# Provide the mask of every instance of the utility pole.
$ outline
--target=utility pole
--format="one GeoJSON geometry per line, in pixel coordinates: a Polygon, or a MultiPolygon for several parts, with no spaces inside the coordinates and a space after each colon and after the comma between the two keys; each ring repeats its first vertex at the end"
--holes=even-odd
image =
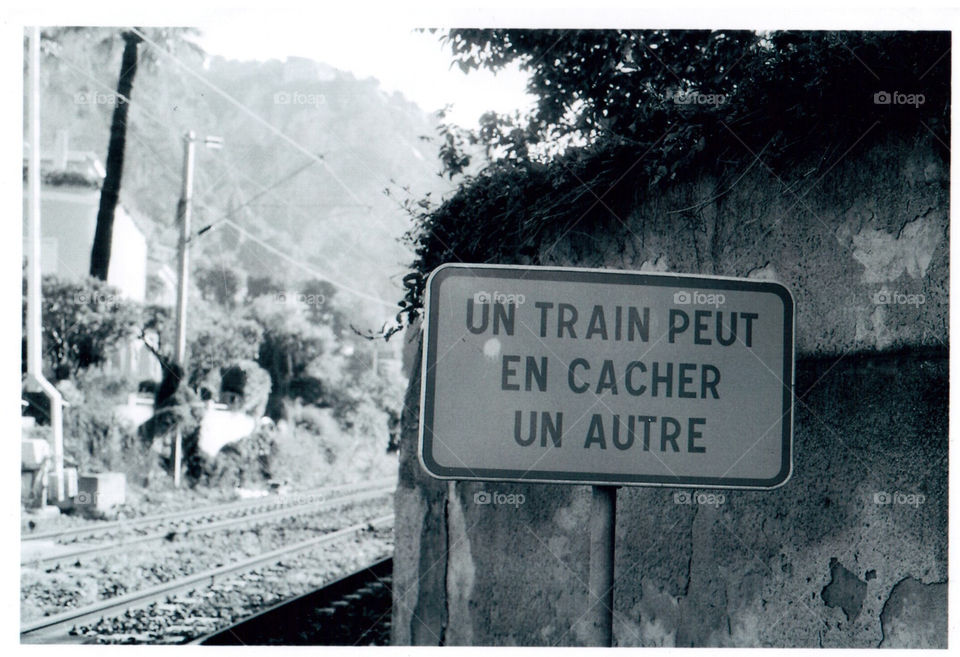
{"type": "MultiPolygon", "coordinates": [[[[181,379],[177,386],[184,385],[187,370],[186,355],[186,332],[189,267],[189,249],[191,237],[191,223],[193,192],[193,180],[196,134],[191,130],[184,135],[184,153],[182,189],[177,211],[180,234],[178,242],[178,284],[176,318],[175,364],[179,366],[181,379]]],[[[174,486],[179,488],[182,459],[182,432],[178,425],[175,435],[173,449],[174,486]]],[[[208,136],[203,141],[209,149],[221,149],[223,141],[220,137],[208,136]]]]}
{"type": "Polygon", "coordinates": [[[27,284],[27,388],[44,392],[50,401],[50,421],[55,483],[54,497],[57,502],[62,502],[65,498],[63,466],[63,448],[62,415],[65,403],[59,392],[42,374],[41,275],[40,258],[41,254],[40,171],[40,121],[39,104],[40,92],[39,51],[40,31],[38,27],[32,27],[30,33],[30,93],[29,111],[30,139],[28,207],[29,229],[27,284]]]}
{"type": "MultiPolygon", "coordinates": [[[[178,383],[178,388],[186,383],[183,379],[186,375],[186,322],[189,268],[189,245],[192,203],[195,133],[189,130],[184,137],[184,153],[182,191],[178,206],[178,222],[180,229],[178,244],[178,284],[176,318],[175,364],[179,366],[181,379],[178,383]]],[[[174,486],[179,488],[182,456],[182,433],[178,424],[174,440],[173,451],[174,486]]]]}

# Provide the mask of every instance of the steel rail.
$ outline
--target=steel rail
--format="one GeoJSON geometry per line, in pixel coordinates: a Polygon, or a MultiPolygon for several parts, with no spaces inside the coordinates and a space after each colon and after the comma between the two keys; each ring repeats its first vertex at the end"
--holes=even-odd
{"type": "Polygon", "coordinates": [[[370,481],[346,484],[286,494],[274,497],[265,497],[191,509],[174,511],[138,518],[99,523],[94,526],[86,526],[22,535],[21,542],[49,539],[59,539],[78,536],[92,536],[108,532],[116,529],[123,530],[193,518],[254,509],[263,506],[281,506],[307,504],[295,500],[328,493],[338,492],[345,489],[375,487],[386,482],[396,482],[395,478],[389,477],[370,481]]]}
{"type": "MultiPolygon", "coordinates": [[[[328,500],[286,508],[215,521],[187,528],[184,533],[204,533],[257,524],[278,518],[286,518],[315,513],[338,507],[379,498],[394,490],[392,486],[333,498],[328,500]]],[[[78,548],[65,552],[21,558],[21,566],[39,566],[72,561],[91,555],[99,555],[123,549],[138,544],[164,540],[170,535],[169,529],[112,542],[93,544],[83,544],[78,548]]]]}
{"type": "Polygon", "coordinates": [[[118,615],[126,611],[142,607],[171,595],[204,586],[209,586],[222,579],[280,561],[284,557],[303,552],[360,532],[368,528],[390,523],[394,519],[392,514],[360,523],[317,537],[285,546],[229,564],[197,573],[162,584],[130,593],[56,615],[45,617],[20,625],[20,638],[61,631],[83,621],[118,615]]]}

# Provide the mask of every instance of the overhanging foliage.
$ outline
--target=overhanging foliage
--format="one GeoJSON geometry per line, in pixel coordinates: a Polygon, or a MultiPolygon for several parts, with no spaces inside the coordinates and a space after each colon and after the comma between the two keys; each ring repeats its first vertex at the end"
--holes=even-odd
{"type": "Polygon", "coordinates": [[[443,160],[450,176],[469,170],[471,145],[481,148],[487,163],[478,173],[465,174],[457,192],[438,206],[426,201],[409,206],[416,225],[408,236],[416,253],[400,315],[412,319],[419,314],[426,275],[442,262],[538,263],[543,248],[572,229],[591,233],[628,215],[640,195],[708,173],[725,189],[758,160],[786,182],[797,177],[791,166],[811,159],[823,172],[840,160],[894,135],[910,139],[921,133],[949,144],[950,78],[950,34],[943,32],[824,32],[512,30],[456,30],[444,37],[461,69],[485,68],[497,70],[514,61],[531,74],[529,89],[538,102],[530,117],[485,115],[478,130],[468,133],[446,126],[443,160]]]}

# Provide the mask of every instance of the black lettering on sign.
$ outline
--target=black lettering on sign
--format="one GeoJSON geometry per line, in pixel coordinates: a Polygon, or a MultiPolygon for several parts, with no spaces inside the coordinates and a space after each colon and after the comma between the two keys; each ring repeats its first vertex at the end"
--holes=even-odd
{"type": "Polygon", "coordinates": [[[568,330],[569,337],[573,338],[577,338],[574,327],[578,317],[578,313],[574,305],[561,302],[558,306],[558,328],[557,337],[562,339],[564,327],[568,330]]]}
{"type": "Polygon", "coordinates": [[[517,375],[517,370],[510,365],[519,363],[521,358],[519,355],[504,355],[502,359],[502,366],[501,389],[507,391],[519,391],[520,387],[519,383],[511,383],[509,379],[517,375]]]}
{"type": "Polygon", "coordinates": [[[585,370],[589,370],[590,368],[589,362],[585,359],[581,358],[577,358],[572,361],[568,367],[568,384],[571,390],[576,393],[585,393],[589,387],[589,383],[585,382],[580,385],[576,383],[577,378],[575,371],[576,367],[581,367],[585,370]]]}
{"type": "Polygon", "coordinates": [[[588,450],[595,441],[601,449],[606,449],[606,443],[604,434],[604,430],[602,418],[600,414],[594,414],[591,418],[584,447],[588,450]]]}
{"type": "Polygon", "coordinates": [[[688,439],[688,452],[693,453],[704,453],[707,449],[705,447],[695,445],[695,439],[702,437],[702,432],[696,429],[697,425],[706,425],[706,418],[689,418],[688,439]]]}
{"type": "Polygon", "coordinates": [[[542,392],[546,391],[547,381],[547,357],[541,357],[539,367],[537,364],[537,358],[528,355],[526,359],[525,384],[525,391],[532,391],[532,383],[535,378],[538,389],[542,392]]]}
{"type": "Polygon", "coordinates": [[[703,345],[708,345],[712,344],[712,339],[705,337],[701,335],[709,329],[706,320],[712,313],[708,310],[696,310],[694,313],[695,331],[694,340],[694,344],[703,345]]]}
{"type": "Polygon", "coordinates": [[[686,391],[686,384],[693,384],[693,377],[685,374],[686,370],[695,370],[697,366],[696,364],[688,363],[680,363],[678,369],[678,397],[683,398],[696,398],[697,396],[695,391],[686,391]]]}
{"type": "Polygon", "coordinates": [[[476,326],[474,321],[475,307],[475,300],[471,297],[467,299],[466,318],[466,324],[469,331],[475,334],[481,334],[486,331],[489,323],[489,304],[485,303],[479,304],[481,308],[481,318],[479,326],[476,326]]]}
{"type": "MultiPolygon", "coordinates": [[[[629,316],[628,337],[628,341],[634,341],[635,332],[643,342],[649,342],[649,332],[650,320],[648,307],[643,307],[643,315],[642,320],[636,308],[631,306],[628,312],[629,316]]],[[[618,308],[618,331],[619,329],[619,305],[618,308]]]]}
{"type": "MultiPolygon", "coordinates": [[[[543,448],[548,446],[548,437],[552,446],[558,448],[562,446],[562,436],[563,412],[552,414],[548,412],[539,412],[540,444],[543,448]]],[[[536,441],[538,424],[538,413],[534,411],[528,411],[529,417],[527,436],[523,437],[523,410],[515,410],[514,436],[516,443],[524,447],[532,445],[536,441]]]]}
{"type": "Polygon", "coordinates": [[[638,419],[644,423],[643,446],[643,451],[649,451],[651,427],[651,424],[656,421],[657,417],[655,416],[638,416],[638,419]]]}
{"type": "MultiPolygon", "coordinates": [[[[525,391],[532,391],[534,383],[541,392],[546,391],[547,383],[547,357],[542,357],[538,360],[532,356],[526,356],[525,362],[524,385],[525,391]]],[[[512,379],[518,376],[518,372],[514,365],[519,364],[522,356],[505,354],[502,359],[501,391],[520,391],[520,386],[519,382],[514,383],[512,379]]]]}
{"type": "Polygon", "coordinates": [[[513,336],[515,324],[516,304],[495,302],[493,305],[494,310],[493,323],[493,334],[496,335],[500,333],[501,324],[506,335],[513,336]]]}
{"type": "Polygon", "coordinates": [[[643,362],[637,361],[633,361],[627,365],[625,376],[625,388],[630,395],[637,396],[642,395],[646,389],[646,385],[633,386],[633,371],[636,369],[642,373],[646,373],[646,367],[643,362]]]}
{"type": "Polygon", "coordinates": [[[625,439],[621,441],[621,423],[619,415],[614,415],[613,422],[613,428],[611,438],[614,446],[621,450],[627,450],[632,446],[635,438],[635,416],[629,415],[627,421],[627,429],[625,439]]]}
{"type": "Polygon", "coordinates": [[[722,334],[722,329],[724,328],[723,315],[723,311],[718,310],[717,315],[716,336],[717,342],[724,346],[730,346],[736,341],[737,327],[737,312],[730,312],[729,335],[726,339],[722,334]]]}
{"type": "MultiPolygon", "coordinates": [[[[643,423],[642,451],[650,452],[652,427],[659,419],[659,445],[654,444],[653,451],[680,453],[685,452],[693,454],[706,453],[706,447],[698,442],[704,437],[702,429],[706,424],[706,418],[700,417],[678,419],[670,416],[621,415],[617,414],[610,415],[611,424],[607,426],[607,416],[598,413],[591,416],[585,437],[584,449],[598,448],[606,451],[609,438],[615,448],[621,451],[629,450],[636,444],[637,434],[637,421],[643,423]],[[682,441],[684,428],[686,427],[686,441],[682,441]]],[[[527,444],[532,444],[536,431],[535,420],[531,417],[530,435],[525,440],[527,444]]],[[[518,428],[520,420],[518,414],[517,419],[518,428]]]]}
{"type": "Polygon", "coordinates": [[[680,434],[681,428],[680,423],[674,418],[665,416],[661,418],[661,444],[660,451],[665,452],[667,442],[671,442],[670,443],[674,452],[680,451],[676,441],[680,434]],[[672,426],[668,430],[668,424],[672,426]]]}
{"type": "Polygon", "coordinates": [[[706,392],[709,388],[714,399],[719,399],[719,395],[716,388],[720,381],[720,371],[716,366],[709,364],[703,364],[701,367],[701,398],[706,398],[706,392]]]}
{"type": "Polygon", "coordinates": [[[603,307],[600,305],[595,305],[591,316],[585,338],[590,340],[595,333],[600,333],[601,339],[606,340],[608,339],[605,316],[604,318],[603,307]]]}
{"type": "Polygon", "coordinates": [[[660,384],[664,384],[666,387],[665,395],[668,399],[672,397],[673,382],[673,363],[666,363],[666,374],[660,375],[660,369],[661,363],[655,361],[652,368],[651,383],[651,395],[657,398],[660,384]]]}
{"type": "Polygon", "coordinates": [[[673,344],[676,336],[686,331],[689,325],[689,317],[684,311],[677,309],[671,309],[669,315],[668,343],[673,344]]]}
{"type": "Polygon", "coordinates": [[[614,395],[618,394],[617,382],[614,369],[613,360],[604,360],[596,388],[596,394],[601,394],[608,389],[614,395]]]}
{"type": "Polygon", "coordinates": [[[501,328],[506,335],[513,336],[515,330],[516,304],[499,302],[487,303],[478,303],[471,297],[467,299],[466,318],[467,329],[474,334],[481,334],[487,331],[490,325],[491,306],[493,310],[492,334],[496,335],[501,334],[501,328]],[[480,305],[480,316],[478,324],[475,317],[477,313],[476,306],[480,305]]]}
{"type": "Polygon", "coordinates": [[[534,307],[540,310],[540,337],[545,338],[547,334],[547,311],[555,305],[551,302],[536,301],[534,307]]]}
{"type": "Polygon", "coordinates": [[[536,412],[529,412],[529,430],[526,438],[522,437],[522,411],[518,410],[515,413],[515,424],[514,437],[516,442],[522,446],[528,446],[532,444],[536,438],[537,420],[536,412]]]}
{"type": "Polygon", "coordinates": [[[748,348],[752,346],[752,320],[758,319],[759,315],[755,313],[740,313],[741,318],[745,319],[745,344],[748,348]]]}

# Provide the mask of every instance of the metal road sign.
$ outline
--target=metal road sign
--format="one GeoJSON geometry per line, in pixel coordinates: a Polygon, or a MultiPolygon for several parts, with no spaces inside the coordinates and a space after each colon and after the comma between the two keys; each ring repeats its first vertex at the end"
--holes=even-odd
{"type": "Polygon", "coordinates": [[[792,469],[792,400],[794,357],[794,305],[790,292],[778,283],[730,278],[567,268],[446,264],[434,270],[427,282],[421,398],[420,461],[427,473],[445,479],[523,481],[603,485],[647,485],[737,488],[774,488],[786,482],[792,469]]]}

